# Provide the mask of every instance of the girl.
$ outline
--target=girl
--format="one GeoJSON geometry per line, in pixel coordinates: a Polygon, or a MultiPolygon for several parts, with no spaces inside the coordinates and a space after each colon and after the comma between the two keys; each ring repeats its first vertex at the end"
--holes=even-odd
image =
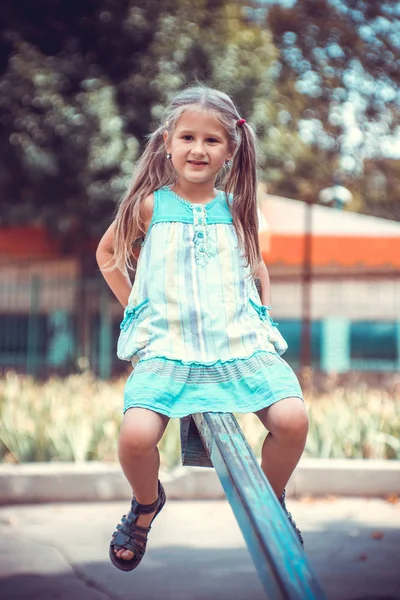
{"type": "MultiPolygon", "coordinates": [[[[287,348],[269,316],[270,284],[267,269],[261,259],[258,238],[256,191],[256,152],[254,131],[241,117],[231,99],[221,92],[203,87],[193,87],[178,93],[167,110],[161,126],[154,132],[138,164],[131,188],[119,207],[116,218],[100,241],[96,256],[104,278],[125,309],[117,351],[119,358],[131,361],[135,368],[127,380],[124,396],[124,415],[119,436],[119,457],[123,471],[133,490],[132,508],[117,527],[110,544],[110,558],[115,566],[124,571],[135,569],[143,557],[151,524],[164,505],[166,497],[158,478],[159,456],[157,447],[170,417],[180,417],[199,412],[255,412],[269,432],[262,447],[262,468],[285,511],[284,488],[304,449],[308,427],[308,422],[299,384],[293,371],[279,355],[287,348]],[[133,289],[127,274],[138,259],[133,289]],[[261,303],[253,279],[259,278],[261,285],[261,303]]],[[[289,513],[287,514],[301,542],[301,535],[289,513]]]]}

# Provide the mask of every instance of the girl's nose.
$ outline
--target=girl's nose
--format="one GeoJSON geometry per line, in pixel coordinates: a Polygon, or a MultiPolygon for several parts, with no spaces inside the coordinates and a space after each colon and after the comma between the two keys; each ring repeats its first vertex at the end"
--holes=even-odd
{"type": "Polygon", "coordinates": [[[199,154],[203,155],[205,153],[204,149],[204,145],[202,141],[196,141],[192,149],[192,152],[195,154],[199,154]]]}

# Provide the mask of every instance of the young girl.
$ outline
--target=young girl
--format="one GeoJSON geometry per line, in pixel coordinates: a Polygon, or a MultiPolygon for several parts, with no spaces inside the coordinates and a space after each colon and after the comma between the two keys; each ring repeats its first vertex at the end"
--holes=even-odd
{"type": "Polygon", "coordinates": [[[262,468],[301,541],[301,535],[285,506],[284,489],[304,449],[308,427],[308,421],[299,384],[293,371],[280,356],[286,346],[269,316],[270,284],[267,269],[260,256],[258,233],[256,191],[256,152],[254,131],[241,117],[231,99],[222,92],[203,87],[193,87],[178,93],[166,111],[162,124],[152,135],[138,164],[131,188],[120,205],[116,218],[102,238],[96,256],[104,278],[125,309],[118,345],[118,356],[136,365],[127,381],[124,396],[124,415],[119,436],[119,457],[123,471],[133,490],[131,509],[117,527],[110,544],[110,558],[115,566],[124,571],[135,569],[143,557],[151,524],[164,505],[166,497],[158,478],[159,456],[157,447],[170,417],[180,417],[199,412],[254,412],[269,431],[262,448],[262,468]],[[136,258],[137,266],[133,289],[127,271],[133,268],[136,258]],[[259,278],[261,285],[261,302],[253,279],[259,278]]]}

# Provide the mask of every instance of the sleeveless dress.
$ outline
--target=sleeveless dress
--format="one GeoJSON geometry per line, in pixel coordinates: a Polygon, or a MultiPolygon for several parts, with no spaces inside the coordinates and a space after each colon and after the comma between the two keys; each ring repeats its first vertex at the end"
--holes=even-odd
{"type": "Polygon", "coordinates": [[[134,283],[121,325],[117,351],[119,358],[131,361],[134,368],[126,383],[124,394],[124,412],[133,407],[143,407],[171,417],[182,417],[199,412],[255,412],[289,396],[302,397],[301,388],[294,372],[278,353],[271,339],[271,319],[261,301],[248,267],[240,250],[226,194],[220,191],[209,203],[195,204],[181,198],[167,187],[155,191],[153,216],[141,249],[134,283]]]}

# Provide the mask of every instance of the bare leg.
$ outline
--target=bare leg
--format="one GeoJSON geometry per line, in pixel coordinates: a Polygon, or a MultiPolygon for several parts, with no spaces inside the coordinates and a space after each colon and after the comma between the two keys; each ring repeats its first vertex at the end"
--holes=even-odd
{"type": "Polygon", "coordinates": [[[278,499],[280,497],[304,450],[308,429],[308,418],[303,401],[295,397],[289,397],[274,404],[256,413],[259,418],[269,432],[262,446],[261,459],[261,466],[278,499]]]}
{"type": "MultiPolygon", "coordinates": [[[[146,409],[138,408],[132,408],[125,413],[120,431],[118,452],[120,463],[124,473],[132,488],[133,493],[140,504],[151,504],[157,500],[158,494],[158,474],[160,462],[157,445],[161,438],[169,421],[168,417],[146,409]]],[[[150,524],[154,513],[138,515],[136,523],[147,528],[150,524]]],[[[118,557],[128,560],[133,557],[133,552],[121,549],[115,551],[118,557]]]]}

